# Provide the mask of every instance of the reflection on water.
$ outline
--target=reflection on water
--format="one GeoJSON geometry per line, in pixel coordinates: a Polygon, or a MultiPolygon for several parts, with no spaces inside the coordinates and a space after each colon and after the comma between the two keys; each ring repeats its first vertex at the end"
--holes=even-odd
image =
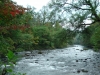
{"type": "Polygon", "coordinates": [[[15,71],[17,72],[26,73],[26,75],[100,75],[100,53],[97,53],[89,49],[87,50],[83,50],[83,46],[79,45],[74,45],[71,47],[66,48],[62,49],[50,50],[40,51],[43,53],[38,53],[38,51],[33,51],[31,55],[31,53],[27,53],[27,55],[19,61],[18,61],[16,66],[15,67],[15,71]]]}

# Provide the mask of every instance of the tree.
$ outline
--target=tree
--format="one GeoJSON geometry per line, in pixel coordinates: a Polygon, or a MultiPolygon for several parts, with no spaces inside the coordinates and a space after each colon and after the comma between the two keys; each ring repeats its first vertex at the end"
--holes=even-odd
{"type": "Polygon", "coordinates": [[[58,11],[59,13],[59,11],[63,13],[66,12],[68,13],[64,14],[65,15],[69,16],[67,17],[70,25],[77,27],[75,28],[86,27],[88,25],[90,25],[94,23],[99,22],[100,24],[100,15],[99,17],[100,11],[99,10],[100,4],[100,0],[52,0],[51,4],[49,4],[50,8],[52,8],[54,10],[58,11]],[[92,22],[90,23],[86,23],[86,20],[90,20],[92,22]]]}
{"type": "Polygon", "coordinates": [[[10,32],[13,32],[14,29],[16,32],[16,28],[17,29],[21,30],[26,27],[22,26],[18,26],[20,25],[19,22],[16,20],[18,20],[20,16],[21,16],[25,13],[27,9],[21,6],[16,4],[16,3],[11,0],[1,0],[0,3],[0,57],[4,55],[7,55],[5,54],[9,51],[7,50],[14,50],[15,48],[14,43],[15,45],[15,42],[12,37],[13,36],[17,35],[15,34],[12,35],[10,32]],[[17,21],[18,23],[13,23],[17,21]]]}
{"type": "Polygon", "coordinates": [[[62,15],[59,15],[61,14],[56,12],[56,11],[50,9],[48,5],[47,6],[43,6],[41,10],[37,13],[37,21],[39,21],[40,25],[44,25],[48,22],[52,24],[52,25],[56,24],[56,22],[62,23],[65,19],[62,15]]]}
{"type": "Polygon", "coordinates": [[[11,0],[1,0],[0,3],[0,27],[3,27],[3,30],[6,25],[6,29],[7,28],[10,28],[8,27],[7,26],[10,26],[14,24],[13,22],[11,23],[12,20],[19,17],[24,14],[27,9],[21,6],[16,4],[16,3],[11,0]]]}

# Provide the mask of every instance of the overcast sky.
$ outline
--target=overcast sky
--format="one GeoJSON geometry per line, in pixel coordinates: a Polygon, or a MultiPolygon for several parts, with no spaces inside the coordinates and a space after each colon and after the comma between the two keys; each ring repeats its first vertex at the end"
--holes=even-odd
{"type": "Polygon", "coordinates": [[[33,7],[33,6],[38,10],[39,10],[43,7],[41,6],[47,5],[50,0],[14,0],[12,1],[17,2],[18,5],[23,5],[21,6],[27,7],[27,5],[29,5],[33,7]]]}

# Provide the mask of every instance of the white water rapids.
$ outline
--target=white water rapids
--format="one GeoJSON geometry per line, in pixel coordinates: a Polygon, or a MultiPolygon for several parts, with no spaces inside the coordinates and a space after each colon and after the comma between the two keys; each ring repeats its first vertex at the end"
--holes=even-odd
{"type": "Polygon", "coordinates": [[[86,50],[83,49],[84,47],[80,45],[73,45],[73,46],[66,48],[62,49],[48,50],[40,51],[43,53],[38,54],[38,50],[33,51],[33,53],[29,55],[24,57],[19,61],[17,62],[14,70],[17,72],[26,73],[26,75],[100,75],[100,53],[94,52],[94,51],[90,49],[86,50]]]}

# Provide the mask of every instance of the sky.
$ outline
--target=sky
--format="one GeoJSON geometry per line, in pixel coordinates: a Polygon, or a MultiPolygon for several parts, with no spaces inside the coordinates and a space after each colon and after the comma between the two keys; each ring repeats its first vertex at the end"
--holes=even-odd
{"type": "Polygon", "coordinates": [[[27,7],[28,5],[32,7],[35,7],[37,9],[35,10],[40,10],[43,6],[47,5],[50,0],[14,0],[12,1],[17,2],[18,5],[23,5],[21,6],[27,7]]]}

